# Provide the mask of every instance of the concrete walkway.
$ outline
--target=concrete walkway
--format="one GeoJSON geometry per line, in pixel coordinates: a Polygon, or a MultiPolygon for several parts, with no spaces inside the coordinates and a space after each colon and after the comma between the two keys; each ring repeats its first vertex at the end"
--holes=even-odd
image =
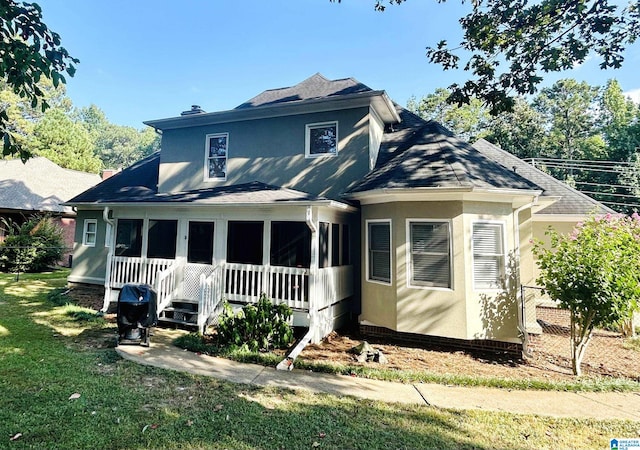
{"type": "Polygon", "coordinates": [[[560,417],[604,419],[624,419],[640,421],[640,393],[581,393],[538,391],[523,391],[477,387],[463,387],[421,383],[405,384],[338,375],[316,373],[294,369],[289,372],[253,364],[240,363],[226,359],[197,354],[175,347],[170,343],[182,332],[173,330],[155,329],[150,348],[134,345],[117,347],[117,351],[123,358],[142,364],[213,377],[236,383],[303,389],[314,392],[351,396],[383,401],[427,405],[440,408],[463,409],[475,409],[560,417]]]}

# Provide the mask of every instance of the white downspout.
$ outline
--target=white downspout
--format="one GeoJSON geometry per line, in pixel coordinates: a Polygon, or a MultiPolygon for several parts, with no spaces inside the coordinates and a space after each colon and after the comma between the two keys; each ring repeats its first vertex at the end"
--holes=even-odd
{"type": "Polygon", "coordinates": [[[529,209],[536,204],[538,200],[538,196],[534,196],[532,201],[516,209],[513,214],[514,242],[514,258],[516,266],[514,269],[515,270],[516,284],[516,297],[518,309],[518,323],[523,336],[523,352],[526,357],[530,355],[528,348],[528,335],[526,328],[525,318],[522,311],[525,311],[526,305],[524,304],[525,300],[521,286],[520,263],[520,235],[519,214],[524,210],[529,209]]]}
{"type": "MultiPolygon", "coordinates": [[[[113,237],[115,228],[115,221],[109,218],[109,207],[104,207],[103,212],[103,221],[107,224],[111,226],[111,235],[109,243],[105,275],[105,280],[104,284],[105,290],[102,310],[100,311],[106,313],[108,309],[110,303],[111,291],[110,282],[112,266],[113,253],[114,245],[114,241],[113,237]]],[[[105,240],[107,237],[105,234],[105,240]]]]}
{"type": "MultiPolygon", "coordinates": [[[[306,346],[316,337],[317,332],[317,316],[313,300],[316,298],[317,264],[318,266],[317,249],[315,253],[315,258],[312,256],[310,265],[309,308],[309,313],[310,319],[308,331],[286,358],[276,365],[276,370],[292,370],[294,361],[306,346]]],[[[306,211],[305,220],[307,225],[311,231],[312,235],[312,255],[314,254],[314,249],[313,242],[317,242],[316,236],[317,228],[313,220],[313,211],[311,206],[307,206],[306,211]]]]}

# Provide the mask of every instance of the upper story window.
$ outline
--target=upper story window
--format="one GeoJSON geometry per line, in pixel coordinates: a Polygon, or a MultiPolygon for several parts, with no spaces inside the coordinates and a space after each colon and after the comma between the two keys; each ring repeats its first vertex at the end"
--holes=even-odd
{"type": "Polygon", "coordinates": [[[473,245],[473,266],[474,288],[478,289],[495,288],[499,288],[501,280],[505,275],[505,271],[504,228],[503,223],[491,222],[477,222],[473,224],[473,233],[472,237],[473,245]]]}
{"type": "Polygon", "coordinates": [[[338,123],[335,121],[310,124],[306,124],[305,157],[312,158],[326,156],[337,156],[338,152],[338,123]]]}
{"type": "Polygon", "coordinates": [[[209,134],[206,136],[205,163],[205,181],[210,180],[225,180],[227,173],[228,144],[229,138],[229,133],[218,133],[216,134],[209,134]]]}
{"type": "Polygon", "coordinates": [[[84,223],[83,234],[83,245],[93,247],[96,245],[97,227],[97,219],[85,219],[84,223]]]}

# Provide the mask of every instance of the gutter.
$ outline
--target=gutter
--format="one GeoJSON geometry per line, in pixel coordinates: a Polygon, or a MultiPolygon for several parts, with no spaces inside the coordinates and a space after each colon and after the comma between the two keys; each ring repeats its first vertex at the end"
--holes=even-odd
{"type": "Polygon", "coordinates": [[[312,326],[311,325],[308,331],[286,358],[276,365],[276,370],[286,370],[290,371],[293,369],[293,365],[294,361],[299,355],[302,351],[310,342],[314,333],[312,326]]]}

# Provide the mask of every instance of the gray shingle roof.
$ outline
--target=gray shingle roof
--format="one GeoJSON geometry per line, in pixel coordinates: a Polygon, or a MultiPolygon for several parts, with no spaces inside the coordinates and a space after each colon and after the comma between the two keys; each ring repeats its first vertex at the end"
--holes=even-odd
{"type": "Polygon", "coordinates": [[[451,132],[437,122],[425,121],[405,110],[398,107],[402,120],[401,127],[385,133],[376,167],[360,182],[350,190],[351,193],[385,189],[430,188],[469,188],[539,190],[537,185],[483,155],[469,144],[453,136],[451,132]]]}
{"type": "Polygon", "coordinates": [[[484,155],[492,160],[532,181],[543,189],[543,196],[561,197],[558,201],[535,214],[587,215],[594,212],[601,214],[615,212],[604,205],[572,188],[559,180],[527,163],[516,156],[485,140],[481,139],[472,145],[484,155]]]}
{"type": "Polygon", "coordinates": [[[259,182],[255,182],[175,193],[157,193],[160,152],[156,153],[138,162],[99,184],[68,201],[69,204],[86,204],[99,205],[117,203],[185,203],[206,205],[229,204],[262,204],[286,202],[309,202],[330,201],[325,198],[294,190],[266,184],[259,182]]]}
{"type": "Polygon", "coordinates": [[[72,170],[62,168],[44,157],[33,157],[23,164],[21,160],[0,160],[0,208],[25,211],[37,211],[61,213],[72,213],[71,208],[62,205],[66,200],[99,183],[101,179],[99,175],[72,170]]]}
{"type": "Polygon", "coordinates": [[[335,80],[329,80],[319,73],[316,74],[301,82],[293,86],[283,88],[267,90],[250,99],[234,109],[240,109],[284,103],[289,102],[332,97],[335,96],[352,94],[372,91],[372,89],[352,78],[347,78],[335,80]]]}

